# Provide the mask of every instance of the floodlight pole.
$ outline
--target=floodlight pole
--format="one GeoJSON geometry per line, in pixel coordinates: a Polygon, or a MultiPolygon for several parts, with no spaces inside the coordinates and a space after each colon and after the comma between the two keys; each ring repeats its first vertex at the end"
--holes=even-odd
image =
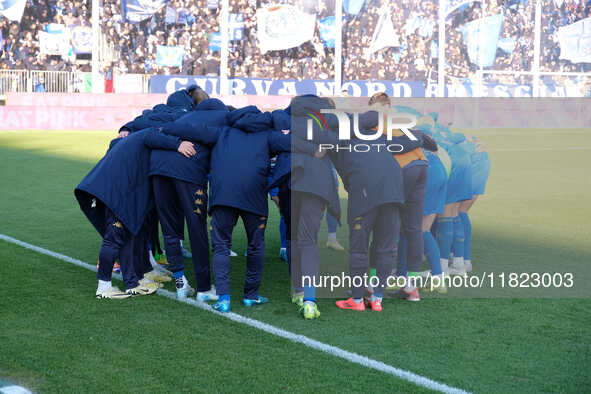
{"type": "Polygon", "coordinates": [[[220,95],[226,95],[230,94],[229,90],[228,75],[229,31],[229,0],[222,0],[221,3],[220,22],[221,40],[220,72],[220,95]]]}
{"type": "Polygon", "coordinates": [[[533,88],[532,97],[539,97],[540,93],[539,91],[540,73],[540,61],[541,39],[541,6],[542,8],[541,0],[536,0],[535,17],[535,25],[534,30],[535,34],[534,41],[534,50],[533,75],[533,88]]]}
{"type": "Polygon", "coordinates": [[[445,97],[445,16],[445,6],[446,0],[439,0],[438,9],[438,24],[439,28],[438,33],[438,80],[437,97],[445,97]]]}
{"type": "Polygon", "coordinates": [[[342,4],[342,0],[335,0],[335,26],[337,34],[335,40],[334,68],[334,95],[339,97],[342,93],[341,91],[342,83],[342,37],[343,33],[342,12],[343,7],[342,4]]]}
{"type": "Polygon", "coordinates": [[[92,21],[92,43],[91,66],[92,88],[92,93],[104,93],[104,86],[103,81],[100,75],[99,66],[99,51],[100,29],[100,11],[99,0],[93,0],[91,5],[92,21]]]}

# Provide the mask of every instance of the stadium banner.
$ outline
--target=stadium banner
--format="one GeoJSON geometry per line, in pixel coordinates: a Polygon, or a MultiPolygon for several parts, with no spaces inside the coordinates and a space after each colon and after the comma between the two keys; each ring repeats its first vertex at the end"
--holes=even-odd
{"type": "Polygon", "coordinates": [[[116,82],[114,87],[115,93],[129,93],[138,94],[143,93],[143,75],[139,74],[118,74],[116,77],[116,82]]]}
{"type": "Polygon", "coordinates": [[[560,46],[560,59],[565,59],[570,61],[573,63],[591,63],[591,16],[566,26],[560,27],[557,33],[560,46]]]}
{"type": "Polygon", "coordinates": [[[0,14],[11,21],[15,21],[20,23],[25,7],[27,0],[0,0],[0,14]]]}
{"type": "Polygon", "coordinates": [[[313,38],[316,22],[316,14],[308,14],[291,5],[284,4],[282,5],[273,5],[258,9],[256,13],[259,48],[263,54],[272,50],[282,50],[297,47],[313,38]]]}
{"type": "Polygon", "coordinates": [[[92,29],[90,26],[78,24],[79,25],[71,25],[70,30],[71,42],[73,53],[78,54],[90,54],[92,51],[92,29]]]}
{"type": "Polygon", "coordinates": [[[184,53],[184,48],[181,46],[171,46],[157,45],[157,51],[156,64],[167,67],[181,67],[182,65],[184,53]]]}
{"type": "Polygon", "coordinates": [[[491,67],[494,63],[496,56],[496,52],[503,22],[504,14],[497,14],[468,22],[457,30],[463,34],[463,40],[466,45],[470,61],[478,66],[487,67],[491,67]]]}
{"type": "Polygon", "coordinates": [[[140,22],[149,18],[168,3],[168,0],[122,0],[121,3],[123,20],[134,23],[140,22]]]}
{"type": "MultiPolygon", "coordinates": [[[[291,79],[281,80],[254,78],[230,78],[230,87],[233,95],[256,95],[260,96],[281,95],[291,96],[305,94],[313,94],[321,96],[334,95],[334,80],[297,80],[291,79]]],[[[384,92],[393,97],[437,97],[437,84],[426,84],[421,81],[345,81],[342,86],[349,96],[360,97],[367,97],[377,92],[384,92]]],[[[194,83],[200,86],[209,94],[219,94],[219,78],[202,76],[162,75],[155,75],[150,78],[150,93],[170,93],[194,83]]],[[[533,89],[531,85],[510,85],[494,83],[484,83],[482,93],[483,97],[531,97],[533,89]]],[[[582,92],[579,85],[553,84],[541,81],[540,88],[540,97],[582,97],[582,92]]],[[[466,82],[446,85],[446,97],[474,97],[479,96],[478,85],[467,80],[466,82]]]]}
{"type": "Polygon", "coordinates": [[[69,33],[66,28],[65,30],[58,33],[51,33],[43,31],[39,31],[39,45],[41,54],[54,55],[58,55],[67,56],[71,48],[70,43],[70,37],[69,33]]]}

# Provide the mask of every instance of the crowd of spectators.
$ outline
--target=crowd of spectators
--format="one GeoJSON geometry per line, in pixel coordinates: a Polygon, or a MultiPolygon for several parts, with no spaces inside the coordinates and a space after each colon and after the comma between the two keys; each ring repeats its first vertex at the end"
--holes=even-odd
{"type": "MultiPolygon", "coordinates": [[[[213,0],[171,0],[151,17],[139,23],[131,23],[122,17],[121,0],[101,0],[101,24],[104,43],[110,46],[112,55],[103,65],[121,73],[202,75],[218,76],[221,52],[210,49],[210,34],[219,31],[220,12],[213,0]],[[156,49],[157,45],[182,46],[185,54],[182,67],[164,67],[157,64],[156,49]]],[[[436,81],[438,69],[438,0],[367,0],[357,15],[345,14],[343,29],[343,80],[377,80],[436,81]],[[400,41],[400,46],[369,53],[374,28],[385,9],[390,16],[400,41]]],[[[483,11],[480,2],[473,2],[454,11],[446,20],[446,75],[457,80],[472,79],[479,67],[470,60],[459,26],[481,17],[504,13],[504,22],[500,37],[515,40],[511,51],[498,50],[492,70],[531,71],[534,55],[535,0],[492,0],[487,2],[483,11]]],[[[228,65],[230,76],[287,79],[333,79],[334,49],[323,46],[317,28],[313,40],[296,48],[262,53],[258,47],[256,10],[272,0],[230,0],[230,12],[244,14],[244,39],[230,42],[228,65]]],[[[88,61],[79,62],[74,59],[40,54],[38,33],[49,23],[65,24],[90,23],[90,0],[29,0],[20,24],[0,17],[2,40],[0,47],[0,69],[77,70],[88,71],[88,61]]],[[[591,16],[591,0],[543,0],[541,54],[541,71],[566,71],[585,72],[591,70],[591,63],[574,64],[559,58],[560,48],[556,35],[558,28],[591,16]]],[[[334,0],[276,0],[271,2],[292,4],[316,15],[317,21],[334,14],[334,0]]],[[[490,75],[486,78],[506,83],[524,82],[524,77],[490,75]]]]}
{"type": "Polygon", "coordinates": [[[21,22],[11,21],[0,15],[0,70],[19,69],[58,71],[70,71],[74,70],[89,71],[88,61],[76,61],[75,56],[63,57],[59,55],[49,55],[40,53],[39,40],[39,32],[44,30],[48,24],[53,23],[68,26],[79,24],[88,24],[90,19],[90,0],[28,0],[25,7],[21,22]]]}

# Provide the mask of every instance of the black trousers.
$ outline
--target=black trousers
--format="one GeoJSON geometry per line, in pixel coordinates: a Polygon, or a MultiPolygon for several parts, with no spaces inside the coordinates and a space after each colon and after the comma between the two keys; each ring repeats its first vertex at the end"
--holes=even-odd
{"type": "Polygon", "coordinates": [[[134,268],[134,238],[130,231],[115,216],[107,207],[106,210],[106,228],[99,254],[99,264],[97,274],[97,279],[105,281],[110,281],[112,277],[112,272],[115,261],[118,259],[126,289],[136,288],[139,279],[134,268]]]}
{"type": "Polygon", "coordinates": [[[239,217],[242,218],[248,241],[246,262],[247,266],[244,288],[244,299],[257,299],[264,265],[265,240],[264,236],[267,218],[262,216],[235,208],[223,206],[217,206],[212,209],[211,234],[213,249],[213,257],[212,261],[217,295],[230,295],[230,252],[232,240],[232,233],[239,217]]]}
{"type": "Polygon", "coordinates": [[[295,292],[300,292],[304,291],[302,278],[306,277],[311,278],[313,283],[317,283],[319,264],[318,247],[317,243],[318,233],[326,206],[325,200],[311,193],[297,192],[292,192],[291,209],[291,225],[294,238],[291,242],[291,246],[295,244],[291,251],[292,256],[291,271],[292,286],[295,292]]]}
{"type": "Polygon", "coordinates": [[[349,219],[349,265],[352,284],[352,297],[357,298],[362,298],[364,294],[364,286],[363,277],[367,272],[369,263],[368,258],[368,252],[370,237],[373,233],[372,250],[379,282],[379,286],[373,290],[382,295],[388,276],[393,272],[395,245],[400,229],[399,205],[395,204],[384,204],[374,208],[362,216],[349,219]]]}
{"type": "Polygon", "coordinates": [[[190,241],[197,288],[199,292],[209,291],[211,287],[211,277],[209,257],[209,243],[207,231],[207,212],[208,206],[207,187],[164,176],[154,176],[152,180],[156,206],[163,233],[165,248],[170,270],[174,273],[184,269],[184,260],[179,241],[183,239],[184,221],[186,220],[190,241]]]}

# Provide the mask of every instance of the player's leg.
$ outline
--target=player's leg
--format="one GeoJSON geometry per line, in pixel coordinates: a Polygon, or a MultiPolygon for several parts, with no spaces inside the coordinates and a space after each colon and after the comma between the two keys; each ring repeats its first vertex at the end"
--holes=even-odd
{"type": "MultiPolygon", "coordinates": [[[[112,286],[111,280],[112,276],[112,270],[116,259],[119,258],[121,250],[130,236],[129,232],[125,229],[124,225],[120,222],[108,208],[105,208],[106,225],[101,246],[99,253],[99,260],[97,272],[98,284],[96,294],[96,298],[112,298],[117,299],[128,298],[129,295],[117,288],[112,286]]],[[[128,274],[128,267],[126,267],[126,274],[128,274]]],[[[129,275],[125,275],[128,277],[134,278],[129,275]]],[[[134,283],[130,283],[132,286],[134,283]]]]}
{"type": "MultiPolygon", "coordinates": [[[[326,215],[326,221],[328,230],[326,247],[338,251],[344,251],[344,247],[338,242],[337,237],[338,222],[336,218],[334,218],[327,210],[326,215]]],[[[338,176],[334,167],[332,170],[335,182],[338,189],[338,176]]]]}
{"type": "Polygon", "coordinates": [[[281,245],[280,250],[280,256],[281,260],[287,262],[287,227],[284,219],[282,215],[281,214],[279,229],[281,245]]]}
{"type": "Polygon", "coordinates": [[[246,233],[248,242],[246,262],[247,268],[245,279],[243,305],[248,306],[259,305],[268,302],[268,299],[259,295],[258,292],[260,285],[264,264],[265,242],[265,233],[267,217],[243,211],[241,211],[240,215],[242,219],[246,233]]]}
{"type": "Polygon", "coordinates": [[[370,308],[375,311],[382,311],[381,303],[384,291],[387,284],[388,278],[392,273],[394,261],[395,244],[400,232],[400,218],[399,207],[395,204],[385,204],[377,208],[373,230],[373,239],[376,267],[376,272],[379,283],[374,289],[369,304],[370,308]]]}
{"type": "MultiPolygon", "coordinates": [[[[370,237],[375,221],[378,210],[379,209],[375,208],[363,216],[349,219],[349,267],[351,283],[351,291],[352,297],[346,300],[336,302],[337,307],[344,309],[348,309],[360,311],[365,310],[365,306],[363,300],[365,289],[363,282],[363,277],[367,275],[367,270],[369,265],[368,256],[368,252],[370,237]]],[[[378,251],[376,245],[376,267],[378,264],[378,251]]]]}
{"type": "Polygon", "coordinates": [[[177,292],[177,297],[184,298],[194,295],[194,290],[190,286],[184,274],[184,270],[185,264],[180,245],[180,240],[183,235],[178,233],[179,228],[184,228],[184,219],[177,193],[175,186],[175,179],[162,176],[154,176],[152,179],[154,194],[154,198],[159,220],[161,224],[168,263],[168,269],[172,272],[177,292]]]}
{"type": "Polygon", "coordinates": [[[213,248],[213,252],[212,265],[214,273],[214,281],[216,285],[216,293],[220,299],[212,307],[221,312],[230,312],[230,254],[232,239],[232,233],[233,229],[236,224],[239,214],[238,210],[230,207],[218,206],[212,209],[211,214],[211,240],[213,248]]]}
{"type": "Polygon", "coordinates": [[[211,284],[211,277],[209,247],[209,242],[207,228],[207,216],[208,200],[207,187],[175,179],[175,189],[187,224],[192,255],[197,292],[197,301],[217,301],[218,298],[211,284]]]}
{"type": "Polygon", "coordinates": [[[402,232],[406,241],[406,253],[408,269],[407,279],[409,279],[403,291],[407,293],[410,299],[415,300],[419,299],[416,280],[418,280],[423,257],[424,248],[422,232],[422,221],[424,209],[424,201],[427,178],[427,166],[421,166],[417,165],[403,169],[404,175],[404,181],[405,201],[401,208],[401,212],[402,232]]]}
{"type": "Polygon", "coordinates": [[[322,199],[309,193],[299,193],[300,198],[302,198],[298,222],[296,240],[300,256],[301,270],[301,274],[297,279],[299,287],[303,288],[304,295],[301,313],[305,319],[314,319],[320,316],[316,302],[316,289],[314,285],[318,280],[319,261],[317,240],[323,212],[326,206],[326,202],[322,199]]]}
{"type": "Polygon", "coordinates": [[[473,206],[478,196],[476,194],[473,199],[464,201],[460,203],[459,212],[459,217],[462,223],[463,228],[464,232],[464,261],[466,272],[472,272],[471,255],[471,229],[472,231],[471,222],[468,213],[469,209],[473,206]]]}

